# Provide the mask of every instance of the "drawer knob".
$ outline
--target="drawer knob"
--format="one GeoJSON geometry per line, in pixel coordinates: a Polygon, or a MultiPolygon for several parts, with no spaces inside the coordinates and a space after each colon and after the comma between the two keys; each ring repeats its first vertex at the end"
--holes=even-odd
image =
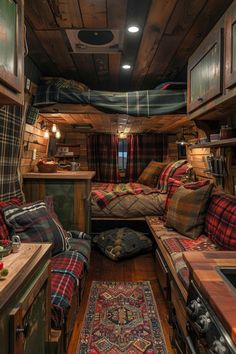
{"type": "Polygon", "coordinates": [[[18,335],[22,333],[23,333],[26,338],[29,332],[29,324],[27,323],[22,327],[17,327],[16,330],[16,334],[18,335]]]}

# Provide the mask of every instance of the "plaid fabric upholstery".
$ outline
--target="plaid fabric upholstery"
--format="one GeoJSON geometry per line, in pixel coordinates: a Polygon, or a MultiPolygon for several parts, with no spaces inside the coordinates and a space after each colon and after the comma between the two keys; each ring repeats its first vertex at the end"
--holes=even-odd
{"type": "Polygon", "coordinates": [[[32,125],[34,125],[37,119],[39,113],[39,109],[30,105],[29,106],[27,110],[26,117],[26,123],[32,125]]]}
{"type": "Polygon", "coordinates": [[[211,199],[209,207],[207,211],[205,223],[205,231],[208,237],[214,242],[220,246],[224,249],[231,250],[236,250],[236,197],[228,194],[218,193],[213,193],[211,199]]]}
{"type": "Polygon", "coordinates": [[[88,158],[89,170],[95,170],[96,174],[94,178],[95,181],[110,182],[118,183],[121,181],[119,173],[118,164],[118,136],[111,134],[93,134],[87,136],[88,158]]]}
{"type": "Polygon", "coordinates": [[[5,202],[0,202],[0,240],[5,240],[9,238],[9,233],[8,228],[5,221],[3,211],[2,213],[2,208],[3,208],[10,205],[15,205],[20,206],[22,202],[19,199],[15,198],[14,198],[9,201],[5,202]]]}
{"type": "MultiPolygon", "coordinates": [[[[163,220],[167,219],[166,218],[167,213],[169,204],[173,195],[178,188],[183,184],[182,182],[173,178],[169,178],[168,184],[167,195],[165,203],[164,210],[163,220]]],[[[198,189],[204,186],[209,184],[209,180],[201,180],[201,181],[185,183],[184,186],[184,188],[194,190],[198,189]]]]}
{"type": "Polygon", "coordinates": [[[158,183],[157,187],[158,187],[160,193],[166,193],[167,191],[169,178],[173,176],[177,169],[181,168],[183,166],[181,165],[187,164],[187,161],[185,160],[180,160],[178,161],[169,163],[164,169],[159,177],[158,183]]]}
{"type": "Polygon", "coordinates": [[[0,182],[0,201],[7,201],[13,198],[18,198],[23,200],[23,196],[20,185],[18,173],[18,169],[20,161],[20,156],[21,142],[23,122],[22,113],[22,107],[18,106],[3,106],[0,110],[0,173],[1,177],[0,182]]]}
{"type": "Polygon", "coordinates": [[[158,191],[156,188],[154,189],[147,186],[136,183],[122,183],[120,184],[112,184],[108,185],[104,184],[105,185],[103,186],[108,188],[102,190],[101,188],[97,189],[98,190],[93,189],[92,192],[92,197],[93,199],[101,209],[105,208],[111,201],[120,196],[128,194],[132,194],[136,195],[142,193],[146,195],[153,193],[157,193],[158,191]]]}
{"type": "Polygon", "coordinates": [[[186,105],[186,90],[149,90],[125,92],[115,92],[91,90],[81,92],[80,89],[68,87],[61,87],[54,84],[47,86],[39,86],[34,101],[34,105],[36,106],[52,104],[59,102],[64,103],[81,103],[90,104],[101,110],[109,110],[113,112],[124,113],[128,115],[141,116],[146,116],[170,113],[185,107],[186,105]]]}
{"type": "Polygon", "coordinates": [[[148,186],[152,188],[156,187],[158,179],[159,176],[161,172],[167,164],[168,163],[164,163],[153,161],[152,160],[142,172],[137,181],[137,183],[143,184],[148,186]]]}
{"type": "Polygon", "coordinates": [[[164,146],[166,142],[163,138],[163,134],[132,134],[127,137],[127,156],[126,179],[127,182],[136,182],[141,173],[150,161],[153,160],[163,162],[164,146]]]}
{"type": "Polygon", "coordinates": [[[45,202],[39,201],[21,207],[15,206],[8,206],[3,209],[5,220],[10,230],[11,234],[15,233],[19,234],[20,237],[23,242],[50,242],[53,244],[52,253],[54,255],[58,253],[66,250],[66,245],[65,232],[60,224],[59,224],[49,215],[45,202]]]}
{"type": "Polygon", "coordinates": [[[198,237],[202,233],[204,229],[204,225],[206,210],[213,185],[209,184],[200,188],[196,190],[191,190],[187,189],[183,186],[180,186],[176,192],[173,195],[169,204],[167,215],[166,226],[171,227],[178,231],[179,233],[189,237],[194,238],[198,237]]]}
{"type": "Polygon", "coordinates": [[[68,310],[71,305],[72,300],[76,285],[79,285],[79,280],[83,272],[83,262],[79,258],[79,253],[74,251],[66,251],[52,258],[51,263],[52,268],[51,285],[51,292],[52,314],[52,327],[55,329],[60,329],[64,323],[64,319],[68,310]]]}

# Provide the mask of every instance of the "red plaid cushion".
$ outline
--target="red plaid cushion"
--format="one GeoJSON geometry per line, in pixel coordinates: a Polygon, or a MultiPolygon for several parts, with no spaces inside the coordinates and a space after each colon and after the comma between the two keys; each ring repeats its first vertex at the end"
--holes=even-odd
{"type": "MultiPolygon", "coordinates": [[[[181,181],[171,178],[169,178],[168,186],[167,195],[164,208],[164,213],[163,218],[165,221],[169,204],[172,197],[176,190],[183,184],[181,181]]],[[[187,189],[195,190],[200,188],[208,184],[209,184],[209,180],[203,180],[195,182],[191,182],[184,184],[184,186],[187,189]]]]}
{"type": "MultiPolygon", "coordinates": [[[[8,228],[5,222],[4,215],[2,211],[3,210],[0,210],[0,239],[3,240],[8,239],[9,237],[9,233],[8,228]]],[[[19,206],[23,203],[17,198],[15,198],[5,202],[0,202],[0,209],[6,207],[10,205],[15,205],[19,206]]]]}
{"type": "Polygon", "coordinates": [[[185,174],[188,169],[190,165],[187,163],[184,164],[176,169],[173,175],[172,176],[173,179],[177,180],[181,180],[182,176],[185,174]]]}
{"type": "Polygon", "coordinates": [[[211,198],[211,202],[207,211],[205,222],[205,233],[212,241],[220,246],[224,249],[231,250],[236,250],[236,197],[228,194],[218,193],[214,193],[211,198]]]}

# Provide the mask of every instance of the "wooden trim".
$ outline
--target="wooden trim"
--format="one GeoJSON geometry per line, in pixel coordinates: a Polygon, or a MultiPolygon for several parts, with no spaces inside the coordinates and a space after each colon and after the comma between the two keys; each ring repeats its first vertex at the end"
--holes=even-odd
{"type": "Polygon", "coordinates": [[[233,72],[232,63],[232,58],[233,42],[233,38],[232,27],[236,22],[236,7],[234,6],[231,13],[226,17],[225,26],[225,88],[229,88],[236,84],[236,70],[234,71],[233,72]]]}

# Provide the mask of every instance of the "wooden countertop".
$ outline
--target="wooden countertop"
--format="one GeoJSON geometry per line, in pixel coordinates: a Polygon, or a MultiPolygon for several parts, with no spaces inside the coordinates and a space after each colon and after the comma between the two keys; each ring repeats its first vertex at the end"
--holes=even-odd
{"type": "Polygon", "coordinates": [[[199,252],[194,252],[185,252],[183,256],[189,268],[190,272],[200,291],[211,305],[214,310],[231,336],[232,340],[236,345],[236,292],[232,289],[218,272],[216,267],[236,267],[236,252],[234,251],[199,252]]]}
{"type": "Polygon", "coordinates": [[[9,273],[6,278],[0,280],[0,310],[12,295],[26,280],[31,271],[36,267],[38,262],[45,254],[49,253],[51,248],[51,244],[46,243],[42,244],[38,243],[22,243],[19,252],[15,253],[11,253],[9,256],[3,257],[2,262],[4,263],[4,267],[8,269],[9,273]]]}
{"type": "Polygon", "coordinates": [[[91,180],[95,175],[95,171],[59,171],[55,173],[36,173],[32,172],[24,174],[23,177],[25,179],[77,179],[77,180],[81,179],[85,180],[83,179],[91,180]]]}

